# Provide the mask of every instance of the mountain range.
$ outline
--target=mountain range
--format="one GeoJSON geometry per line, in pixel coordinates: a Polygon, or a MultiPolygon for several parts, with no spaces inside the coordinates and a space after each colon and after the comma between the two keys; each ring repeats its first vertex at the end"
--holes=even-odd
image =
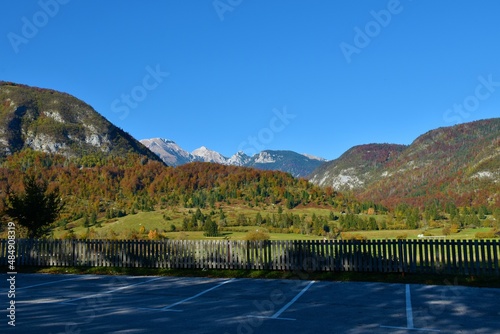
{"type": "Polygon", "coordinates": [[[383,204],[392,207],[403,201],[418,206],[426,206],[430,200],[445,203],[451,201],[461,206],[490,205],[500,206],[500,118],[482,120],[431,130],[419,136],[409,145],[387,144],[369,144],[352,147],[338,158],[330,161],[290,151],[265,150],[251,157],[240,151],[228,158],[203,146],[189,153],[173,141],[157,138],[139,141],[107,120],[86,103],[66,93],[0,81],[0,161],[4,161],[6,157],[28,149],[62,155],[70,158],[94,155],[119,157],[132,153],[173,167],[195,162],[210,162],[225,165],[250,167],[258,169],[285,171],[296,177],[307,177],[311,183],[324,187],[331,187],[336,190],[352,192],[359,199],[383,204]]]}
{"type": "Polygon", "coordinates": [[[191,152],[186,151],[172,140],[157,138],[140,140],[140,142],[156,154],[168,165],[173,166],[177,166],[192,162],[210,162],[228,165],[251,167],[264,170],[277,170],[287,172],[296,177],[304,177],[308,175],[327,160],[321,158],[284,150],[265,150],[250,157],[241,151],[236,153],[230,157],[226,157],[219,153],[203,146],[191,152]]]}
{"type": "Polygon", "coordinates": [[[371,144],[356,146],[350,149],[337,159],[327,162],[316,169],[309,177],[312,183],[322,186],[330,186],[338,190],[354,191],[359,198],[389,205],[393,205],[402,199],[415,205],[424,205],[423,201],[435,200],[443,202],[453,201],[465,206],[481,203],[500,203],[500,117],[466,123],[432,130],[416,138],[410,145],[378,144],[371,144]]]}

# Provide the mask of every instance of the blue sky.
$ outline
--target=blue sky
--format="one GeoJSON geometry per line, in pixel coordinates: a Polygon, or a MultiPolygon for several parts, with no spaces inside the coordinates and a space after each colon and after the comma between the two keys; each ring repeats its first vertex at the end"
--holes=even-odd
{"type": "Polygon", "coordinates": [[[419,135],[431,129],[500,115],[500,26],[498,22],[500,1],[422,1],[238,0],[185,0],[117,1],[42,0],[4,2],[0,29],[0,79],[67,92],[87,102],[106,118],[138,139],[160,137],[172,139],[189,152],[203,145],[229,156],[241,149],[250,154],[262,149],[285,149],[334,159],[352,146],[367,143],[392,143],[409,144],[419,135]]]}

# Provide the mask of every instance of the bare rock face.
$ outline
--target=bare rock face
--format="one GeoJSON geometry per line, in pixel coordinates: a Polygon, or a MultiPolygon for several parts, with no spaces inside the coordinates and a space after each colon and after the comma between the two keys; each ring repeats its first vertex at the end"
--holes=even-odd
{"type": "Polygon", "coordinates": [[[25,141],[25,145],[33,149],[33,150],[40,151],[48,153],[66,153],[68,150],[68,146],[63,142],[58,142],[51,137],[43,133],[34,134],[30,133],[27,137],[25,141]]]}
{"type": "Polygon", "coordinates": [[[5,82],[0,82],[0,157],[4,157],[27,148],[43,152],[60,154],[71,157],[78,157],[90,154],[114,154],[118,155],[131,152],[145,155],[154,160],[160,160],[157,156],[124,131],[116,127],[87,104],[71,95],[47,89],[43,89],[5,82]]]}

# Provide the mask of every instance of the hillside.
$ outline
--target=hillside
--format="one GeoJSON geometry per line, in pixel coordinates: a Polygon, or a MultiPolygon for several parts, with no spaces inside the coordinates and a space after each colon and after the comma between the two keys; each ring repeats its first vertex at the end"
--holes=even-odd
{"type": "Polygon", "coordinates": [[[34,174],[39,178],[50,182],[51,188],[58,188],[67,205],[62,218],[69,222],[80,219],[85,214],[111,218],[135,213],[141,211],[152,211],[168,207],[197,208],[214,208],[222,206],[266,207],[282,206],[290,209],[297,206],[318,205],[344,207],[355,203],[343,198],[341,194],[315,186],[303,179],[297,179],[286,173],[275,171],[262,171],[251,168],[201,162],[195,162],[176,167],[167,167],[163,163],[151,160],[145,161],[140,155],[109,156],[98,163],[88,164],[88,157],[69,160],[62,156],[25,149],[7,157],[0,167],[0,212],[2,211],[3,201],[8,190],[16,192],[22,190],[23,175],[34,174]]]}
{"type": "Polygon", "coordinates": [[[55,153],[70,157],[80,157],[91,154],[110,155],[122,155],[128,153],[134,153],[146,156],[151,159],[158,160],[157,156],[127,133],[112,124],[84,102],[68,94],[47,89],[43,89],[5,82],[0,82],[0,157],[4,157],[27,148],[48,153],[55,153]]]}
{"type": "Polygon", "coordinates": [[[336,189],[354,189],[361,200],[370,200],[391,206],[399,202],[405,202],[415,205],[422,206],[433,200],[438,200],[443,203],[454,202],[458,205],[500,205],[500,118],[495,118],[435,129],[420,136],[409,146],[380,144],[364,145],[352,148],[339,158],[320,167],[311,174],[310,180],[315,184],[325,186],[332,186],[336,189]]]}
{"type": "Polygon", "coordinates": [[[389,144],[367,144],[353,147],[347,151],[337,159],[327,162],[316,169],[311,175],[310,179],[312,183],[322,186],[330,186],[340,190],[357,190],[362,189],[367,185],[379,178],[383,171],[393,159],[397,158],[402,151],[407,147],[403,145],[389,144]]]}

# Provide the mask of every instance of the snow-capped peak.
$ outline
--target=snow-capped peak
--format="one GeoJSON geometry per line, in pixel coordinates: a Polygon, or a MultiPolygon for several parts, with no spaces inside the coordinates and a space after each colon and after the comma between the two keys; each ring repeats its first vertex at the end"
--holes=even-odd
{"type": "Polygon", "coordinates": [[[236,153],[227,160],[228,165],[242,166],[246,165],[249,162],[251,158],[242,151],[239,151],[236,153]]]}
{"type": "Polygon", "coordinates": [[[310,174],[318,165],[322,163],[325,159],[310,156],[305,154],[301,154],[291,151],[275,151],[269,150],[258,153],[251,157],[240,151],[228,158],[217,152],[209,149],[204,145],[190,153],[184,150],[172,140],[159,138],[152,138],[139,141],[159,156],[168,166],[177,166],[192,162],[210,162],[228,165],[252,167],[259,169],[274,169],[288,172],[295,176],[305,176],[310,174]]]}
{"type": "Polygon", "coordinates": [[[199,148],[194,150],[191,154],[197,157],[201,158],[202,161],[209,162],[213,162],[223,164],[228,164],[228,158],[225,157],[216,151],[210,150],[204,146],[202,146],[199,148]]]}
{"type": "Polygon", "coordinates": [[[150,139],[144,139],[139,141],[153,152],[159,156],[166,164],[172,166],[176,166],[184,164],[192,161],[194,157],[188,152],[184,150],[178,145],[174,141],[166,139],[160,138],[154,138],[150,139]]]}

